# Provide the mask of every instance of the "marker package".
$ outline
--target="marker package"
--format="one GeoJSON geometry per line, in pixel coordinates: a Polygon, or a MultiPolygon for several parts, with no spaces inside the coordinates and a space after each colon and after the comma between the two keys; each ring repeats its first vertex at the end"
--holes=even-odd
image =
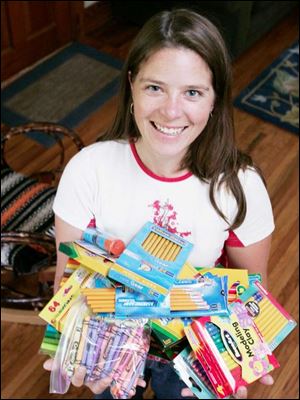
{"type": "Polygon", "coordinates": [[[110,389],[113,397],[125,399],[132,395],[131,391],[135,389],[139,378],[143,373],[150,344],[150,329],[146,319],[119,321],[109,318],[97,318],[90,313],[81,298],[81,303],[74,304],[68,316],[65,327],[61,337],[54,361],[54,369],[51,373],[50,383],[50,393],[66,393],[77,367],[84,366],[86,371],[85,383],[105,378],[110,378],[111,382],[110,389]]]}
{"type": "Polygon", "coordinates": [[[202,399],[217,399],[216,395],[214,394],[214,390],[202,366],[190,347],[189,345],[181,351],[172,361],[171,364],[176,372],[179,376],[185,383],[190,389],[197,398],[202,399]]]}

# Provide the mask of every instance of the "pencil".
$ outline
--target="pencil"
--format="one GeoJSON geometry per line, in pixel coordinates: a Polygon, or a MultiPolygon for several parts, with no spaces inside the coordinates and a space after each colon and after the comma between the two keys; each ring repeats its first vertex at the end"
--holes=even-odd
{"type": "Polygon", "coordinates": [[[144,250],[148,251],[148,247],[149,248],[151,243],[155,236],[153,235],[156,235],[152,232],[150,232],[150,233],[143,243],[142,246],[144,249],[144,250]]]}
{"type": "Polygon", "coordinates": [[[158,243],[156,247],[153,251],[151,255],[155,257],[157,257],[157,253],[158,255],[162,247],[164,247],[166,242],[167,242],[167,239],[166,239],[162,237],[162,241],[161,239],[159,243],[158,243]]]}

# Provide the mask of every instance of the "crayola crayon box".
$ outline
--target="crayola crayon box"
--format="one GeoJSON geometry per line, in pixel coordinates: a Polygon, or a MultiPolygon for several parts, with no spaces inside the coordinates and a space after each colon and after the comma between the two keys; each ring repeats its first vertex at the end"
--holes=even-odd
{"type": "Polygon", "coordinates": [[[95,272],[102,274],[104,276],[108,276],[109,270],[116,260],[106,252],[95,245],[87,242],[83,240],[78,240],[73,242],[64,242],[60,243],[59,247],[59,251],[67,255],[72,259],[76,261],[95,272]]]}
{"type": "Polygon", "coordinates": [[[111,266],[108,276],[113,279],[144,295],[149,298],[158,301],[163,301],[169,292],[188,257],[192,249],[193,244],[182,238],[155,224],[147,222],[128,245],[117,260],[115,264],[111,266]]]}
{"type": "Polygon", "coordinates": [[[229,317],[212,316],[195,318],[191,324],[184,328],[187,338],[196,356],[202,365],[218,397],[223,398],[232,394],[241,386],[245,386],[257,380],[279,366],[278,362],[253,321],[248,315],[244,303],[238,299],[230,304],[230,313],[229,317]]]}
{"type": "Polygon", "coordinates": [[[69,310],[81,293],[82,288],[94,287],[96,282],[100,282],[102,286],[108,287],[112,286],[111,282],[106,278],[100,274],[92,271],[80,265],[63,284],[38,315],[60,332],[62,332],[65,320],[69,310]]]}
{"type": "Polygon", "coordinates": [[[198,266],[197,271],[202,274],[210,273],[219,277],[224,276],[228,276],[228,302],[231,302],[236,299],[238,295],[248,288],[249,284],[248,270],[244,269],[226,268],[218,268],[220,267],[212,268],[199,268],[198,266]]]}

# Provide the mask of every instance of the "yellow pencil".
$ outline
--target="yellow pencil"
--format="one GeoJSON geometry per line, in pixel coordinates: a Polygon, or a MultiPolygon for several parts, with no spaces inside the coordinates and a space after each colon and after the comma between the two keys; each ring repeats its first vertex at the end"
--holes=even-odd
{"type": "Polygon", "coordinates": [[[152,244],[152,240],[155,238],[155,234],[152,232],[150,232],[150,233],[143,243],[142,246],[144,249],[144,250],[148,251],[148,247],[149,249],[151,242],[152,244]]]}
{"type": "Polygon", "coordinates": [[[163,247],[164,247],[166,242],[167,242],[167,239],[166,239],[162,237],[162,241],[161,239],[160,241],[155,249],[153,250],[152,255],[152,256],[157,257],[157,256],[160,252],[163,247]]]}
{"type": "Polygon", "coordinates": [[[173,246],[173,242],[169,241],[164,249],[161,253],[159,257],[160,258],[163,260],[165,260],[169,252],[173,246]]]}
{"type": "Polygon", "coordinates": [[[174,244],[170,252],[169,253],[167,260],[169,261],[173,261],[173,257],[175,253],[178,249],[178,246],[180,249],[180,246],[179,246],[175,244],[174,244]]]}
{"type": "Polygon", "coordinates": [[[179,245],[178,247],[174,252],[172,255],[172,257],[171,261],[175,261],[176,259],[176,258],[180,252],[181,248],[179,245]]]}
{"type": "Polygon", "coordinates": [[[156,248],[163,239],[163,237],[159,236],[158,236],[155,241],[153,241],[151,246],[149,247],[148,251],[152,256],[156,248]]]}

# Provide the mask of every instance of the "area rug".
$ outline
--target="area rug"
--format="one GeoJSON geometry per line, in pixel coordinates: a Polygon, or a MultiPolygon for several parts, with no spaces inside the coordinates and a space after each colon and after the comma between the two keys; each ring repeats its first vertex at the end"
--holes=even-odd
{"type": "MultiPolygon", "coordinates": [[[[1,118],[4,123],[13,126],[33,121],[59,123],[70,128],[74,128],[102,105],[117,92],[119,77],[123,62],[88,46],[74,42],[13,82],[1,91],[1,118]]],[[[31,133],[31,138],[38,141],[46,147],[52,146],[55,142],[52,138],[45,135],[41,139],[40,135],[31,133]]]]}
{"type": "Polygon", "coordinates": [[[241,92],[234,102],[235,106],[259,117],[291,132],[299,134],[299,42],[296,42],[289,48],[284,51],[278,58],[241,92]]]}

